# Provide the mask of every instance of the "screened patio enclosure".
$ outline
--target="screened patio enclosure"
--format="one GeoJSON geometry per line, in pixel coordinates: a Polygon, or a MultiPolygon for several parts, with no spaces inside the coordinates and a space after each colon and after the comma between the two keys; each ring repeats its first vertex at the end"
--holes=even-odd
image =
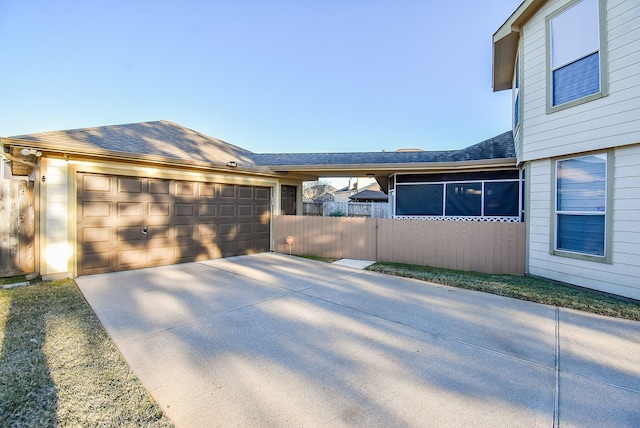
{"type": "Polygon", "coordinates": [[[517,222],[522,221],[523,208],[524,178],[523,171],[512,169],[495,171],[424,174],[397,174],[393,176],[392,198],[395,218],[412,218],[483,221],[502,221],[517,222]]]}

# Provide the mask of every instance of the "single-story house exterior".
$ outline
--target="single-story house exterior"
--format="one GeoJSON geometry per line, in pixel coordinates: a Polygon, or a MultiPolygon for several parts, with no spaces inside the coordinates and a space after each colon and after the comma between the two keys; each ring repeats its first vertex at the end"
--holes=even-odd
{"type": "Polygon", "coordinates": [[[463,149],[447,151],[292,154],[257,154],[168,121],[156,121],[23,135],[0,139],[5,154],[15,175],[27,176],[35,182],[37,220],[36,265],[44,280],[268,251],[273,249],[271,217],[280,214],[302,214],[302,183],[324,177],[374,176],[389,196],[397,217],[500,221],[521,221],[522,177],[516,162],[511,131],[463,149]]]}
{"type": "Polygon", "coordinates": [[[493,91],[511,90],[514,145],[518,166],[526,172],[525,211],[527,227],[527,273],[640,300],[640,196],[638,191],[640,179],[640,3],[636,0],[525,0],[493,35],[493,91]]]}
{"type": "Polygon", "coordinates": [[[364,202],[387,203],[388,201],[388,194],[383,191],[382,190],[377,182],[375,182],[359,191],[348,198],[352,202],[364,202]]]}

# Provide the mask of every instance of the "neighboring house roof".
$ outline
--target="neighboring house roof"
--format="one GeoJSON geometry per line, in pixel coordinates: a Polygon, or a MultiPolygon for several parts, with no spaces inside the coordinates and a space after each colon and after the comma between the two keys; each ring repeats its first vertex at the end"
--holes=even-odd
{"type": "Polygon", "coordinates": [[[361,201],[388,202],[388,196],[382,191],[364,190],[354,195],[350,196],[349,199],[355,202],[361,201]]]}
{"type": "Polygon", "coordinates": [[[440,151],[383,152],[322,153],[294,154],[254,154],[253,158],[257,164],[274,167],[291,166],[324,165],[399,164],[422,163],[442,163],[481,160],[515,158],[515,152],[512,131],[507,131],[497,136],[460,150],[440,151]]]}
{"type": "Polygon", "coordinates": [[[373,183],[367,186],[359,192],[349,197],[350,200],[356,202],[360,201],[365,202],[373,201],[374,202],[387,202],[388,198],[387,194],[382,191],[380,185],[377,183],[373,183]]]}
{"type": "Polygon", "coordinates": [[[255,167],[251,152],[220,140],[216,139],[169,121],[162,120],[158,121],[48,132],[10,137],[12,139],[42,143],[55,147],[57,151],[69,151],[93,154],[97,152],[124,153],[136,156],[142,155],[155,156],[189,162],[201,162],[211,164],[226,164],[232,160],[240,166],[255,167]]]}

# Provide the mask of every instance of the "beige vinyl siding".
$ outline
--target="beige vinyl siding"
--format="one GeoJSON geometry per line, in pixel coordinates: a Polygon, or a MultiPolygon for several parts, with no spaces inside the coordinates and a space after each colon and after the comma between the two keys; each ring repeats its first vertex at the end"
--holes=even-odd
{"type": "Polygon", "coordinates": [[[527,225],[529,238],[529,259],[530,264],[537,265],[536,260],[546,259],[549,251],[549,239],[550,221],[549,214],[551,209],[549,196],[550,182],[551,161],[547,160],[538,162],[532,163],[529,170],[530,172],[528,178],[530,185],[530,192],[528,196],[529,216],[529,221],[527,225]]]}
{"type": "Polygon", "coordinates": [[[633,298],[640,299],[640,268],[637,262],[640,258],[640,196],[638,192],[638,171],[640,171],[640,144],[619,148],[614,151],[614,181],[612,219],[612,264],[599,263],[576,259],[550,255],[550,240],[554,238],[550,220],[552,197],[550,179],[554,162],[548,159],[531,163],[530,186],[530,195],[531,205],[529,229],[529,273],[535,275],[633,298]]]}
{"type": "Polygon", "coordinates": [[[533,160],[631,144],[640,141],[640,123],[637,119],[640,108],[640,29],[637,25],[640,14],[640,4],[633,0],[607,0],[606,26],[607,50],[603,52],[608,64],[608,95],[602,98],[549,114],[546,111],[546,48],[545,17],[567,3],[567,0],[549,1],[523,28],[523,44],[524,67],[522,84],[524,125],[522,131],[523,144],[521,161],[533,160]]]}
{"type": "Polygon", "coordinates": [[[61,276],[66,276],[69,271],[69,264],[72,253],[72,248],[69,244],[68,226],[69,216],[68,191],[68,173],[66,161],[59,159],[43,159],[45,166],[42,171],[45,181],[42,185],[43,200],[41,204],[44,230],[42,246],[44,256],[41,260],[41,273],[45,279],[61,276]]]}

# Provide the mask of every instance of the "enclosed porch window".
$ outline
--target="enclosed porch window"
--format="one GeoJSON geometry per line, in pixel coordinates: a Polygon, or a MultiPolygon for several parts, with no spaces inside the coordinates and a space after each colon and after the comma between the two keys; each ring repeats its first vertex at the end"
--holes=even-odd
{"type": "Polygon", "coordinates": [[[477,173],[439,174],[413,174],[396,176],[395,195],[395,217],[399,218],[408,217],[430,217],[448,219],[454,219],[520,221],[521,208],[521,194],[522,188],[520,174],[517,170],[477,173]]]}

